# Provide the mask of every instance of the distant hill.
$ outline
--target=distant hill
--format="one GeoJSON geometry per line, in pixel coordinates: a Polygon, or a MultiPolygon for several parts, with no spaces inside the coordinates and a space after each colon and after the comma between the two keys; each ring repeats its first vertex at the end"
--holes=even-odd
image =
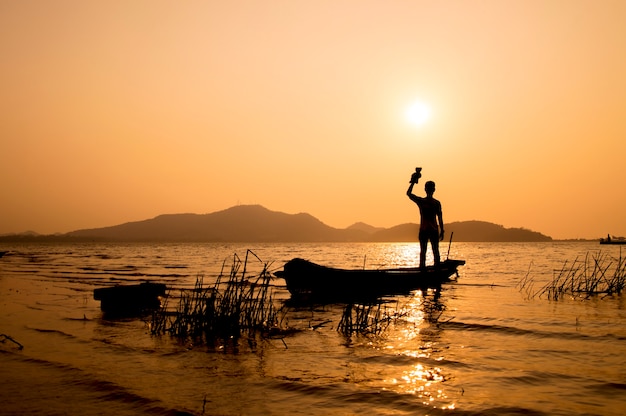
{"type": "MultiPolygon", "coordinates": [[[[101,228],[77,230],[63,235],[45,236],[21,236],[18,240],[33,239],[39,241],[118,241],[151,242],[407,242],[416,241],[418,233],[418,224],[408,223],[386,229],[372,226],[362,223],[357,223],[345,229],[332,228],[307,213],[289,214],[269,210],[259,205],[243,205],[208,214],[175,214],[161,215],[151,219],[101,228]]],[[[551,241],[551,238],[537,232],[519,228],[508,229],[496,224],[479,221],[466,221],[446,224],[446,240],[454,231],[454,241],[496,242],[551,241]]],[[[12,240],[10,236],[2,236],[0,241],[12,240]]]]}
{"type": "MultiPolygon", "coordinates": [[[[503,226],[481,221],[464,221],[462,222],[452,222],[445,225],[445,239],[449,240],[451,233],[454,233],[453,240],[457,242],[539,242],[552,241],[552,238],[537,232],[520,228],[504,228],[503,226]]],[[[408,223],[379,231],[372,235],[372,241],[383,242],[391,241],[398,242],[408,242],[416,240],[419,230],[419,224],[408,223]]]]}
{"type": "Polygon", "coordinates": [[[366,224],[362,222],[358,222],[346,228],[349,230],[356,230],[364,232],[368,234],[372,234],[376,232],[384,230],[384,228],[380,227],[376,227],[366,224]]]}
{"type": "Polygon", "coordinates": [[[445,227],[451,232],[455,232],[455,241],[490,242],[522,242],[526,241],[533,242],[552,241],[551,237],[523,228],[504,228],[503,226],[481,221],[465,221],[461,222],[454,222],[445,227]]]}
{"type": "Polygon", "coordinates": [[[328,226],[307,213],[289,214],[272,211],[258,205],[241,205],[210,214],[180,214],[162,215],[152,219],[103,228],[80,230],[68,233],[67,236],[79,238],[90,237],[100,239],[123,241],[180,241],[193,242],[197,241],[224,242],[333,242],[362,241],[367,238],[367,233],[357,229],[342,230],[328,226]]]}

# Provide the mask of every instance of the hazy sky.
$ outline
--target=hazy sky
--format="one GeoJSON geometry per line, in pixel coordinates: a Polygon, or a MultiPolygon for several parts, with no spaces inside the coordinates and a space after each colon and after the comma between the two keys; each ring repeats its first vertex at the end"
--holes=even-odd
{"type": "MultiPolygon", "coordinates": [[[[0,0],[0,234],[33,230],[44,234],[113,225],[169,213],[209,213],[241,204],[260,204],[271,210],[289,213],[308,212],[330,226],[344,228],[359,220],[382,228],[419,220],[417,208],[405,195],[411,173],[421,165],[424,179],[436,181],[445,221],[484,220],[510,227],[524,227],[558,238],[594,238],[611,234],[626,235],[626,1],[528,0],[512,1],[296,1],[120,1],[0,0]],[[430,117],[420,126],[408,122],[404,113],[417,100],[430,108],[430,117]]],[[[423,194],[423,182],[415,189],[423,194]]]]}

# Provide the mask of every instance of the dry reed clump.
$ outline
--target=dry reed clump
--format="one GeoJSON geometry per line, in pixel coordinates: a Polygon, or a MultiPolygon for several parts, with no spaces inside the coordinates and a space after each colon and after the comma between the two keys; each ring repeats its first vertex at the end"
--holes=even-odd
{"type": "MultiPolygon", "coordinates": [[[[345,306],[340,322],[337,327],[337,331],[348,336],[355,334],[370,336],[380,336],[387,330],[389,326],[410,315],[414,312],[410,306],[400,306],[397,301],[395,306],[390,306],[387,302],[381,301],[371,301],[373,302],[355,303],[351,303],[345,306]]],[[[436,326],[446,309],[445,305],[439,301],[440,295],[440,291],[435,291],[432,297],[428,297],[426,293],[422,293],[422,301],[420,307],[424,313],[424,321],[436,326]]]]}
{"type": "Polygon", "coordinates": [[[359,334],[362,335],[379,335],[384,332],[395,318],[393,312],[391,313],[389,308],[381,302],[374,302],[370,303],[350,303],[346,305],[340,321],[337,327],[337,331],[345,335],[359,334]]]}
{"type": "Polygon", "coordinates": [[[151,324],[152,335],[167,334],[183,339],[203,340],[207,342],[223,339],[236,339],[245,333],[252,335],[269,331],[277,326],[279,322],[270,283],[271,275],[268,264],[263,263],[261,272],[257,275],[248,276],[248,259],[250,254],[260,260],[252,251],[248,250],[243,263],[235,253],[229,276],[224,276],[224,266],[214,285],[205,287],[203,276],[199,276],[193,289],[181,289],[179,302],[174,311],[170,311],[167,304],[153,314],[151,324]]]}
{"type": "Polygon", "coordinates": [[[530,268],[525,277],[521,279],[517,286],[527,299],[540,298],[545,296],[548,300],[557,300],[566,296],[587,299],[593,296],[602,294],[607,295],[621,294],[626,287],[626,260],[622,256],[620,251],[619,258],[614,258],[600,252],[591,256],[587,253],[583,262],[576,258],[569,266],[566,260],[560,270],[555,271],[552,280],[547,283],[537,290],[534,289],[535,281],[530,275],[530,268]]]}

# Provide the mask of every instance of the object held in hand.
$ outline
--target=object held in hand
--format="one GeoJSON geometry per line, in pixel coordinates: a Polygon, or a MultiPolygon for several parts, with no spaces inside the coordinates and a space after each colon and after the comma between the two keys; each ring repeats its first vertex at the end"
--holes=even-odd
{"type": "Polygon", "coordinates": [[[420,177],[421,179],[421,167],[416,167],[414,172],[411,177],[410,183],[418,183],[419,179],[420,177]]]}

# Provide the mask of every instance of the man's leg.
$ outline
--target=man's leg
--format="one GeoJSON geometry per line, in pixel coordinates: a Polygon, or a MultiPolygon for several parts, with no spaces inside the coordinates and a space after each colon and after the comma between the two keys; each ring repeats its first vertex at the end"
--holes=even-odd
{"type": "Polygon", "coordinates": [[[429,231],[428,239],[430,242],[433,254],[434,262],[435,265],[439,265],[440,263],[439,240],[439,236],[437,231],[431,231],[430,233],[429,231]]]}
{"type": "Polygon", "coordinates": [[[426,254],[427,250],[428,240],[427,238],[420,238],[420,268],[424,268],[426,265],[426,254]]]}

